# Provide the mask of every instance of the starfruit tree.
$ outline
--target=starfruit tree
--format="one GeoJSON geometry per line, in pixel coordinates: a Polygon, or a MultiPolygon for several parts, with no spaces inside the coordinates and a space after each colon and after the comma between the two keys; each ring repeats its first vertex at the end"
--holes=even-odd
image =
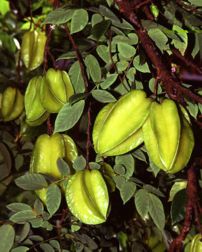
{"type": "Polygon", "coordinates": [[[202,140],[202,64],[202,0],[178,0],[174,1],[138,0],[23,0],[19,1],[1,0],[0,5],[0,138],[0,207],[1,211],[0,228],[0,252],[53,251],[113,251],[194,252],[202,251],[201,196],[202,140]]]}

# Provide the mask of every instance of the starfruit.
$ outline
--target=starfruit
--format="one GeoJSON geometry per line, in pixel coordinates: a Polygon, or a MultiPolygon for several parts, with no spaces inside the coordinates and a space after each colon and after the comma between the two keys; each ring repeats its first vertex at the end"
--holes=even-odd
{"type": "Polygon", "coordinates": [[[101,155],[108,156],[118,155],[123,154],[135,148],[143,142],[143,137],[141,128],[147,118],[149,114],[149,108],[151,104],[151,99],[146,97],[146,92],[139,90],[133,90],[128,93],[120,98],[117,102],[111,103],[105,106],[99,113],[96,118],[93,129],[93,138],[94,148],[97,153],[101,155]]]}
{"type": "Polygon", "coordinates": [[[188,251],[193,252],[201,252],[202,250],[202,236],[201,234],[197,234],[197,236],[196,234],[192,240],[190,247],[190,250],[188,251]]]}
{"type": "Polygon", "coordinates": [[[42,76],[36,76],[30,80],[25,93],[25,106],[26,118],[26,122],[31,126],[36,126],[41,124],[48,118],[49,114],[42,105],[40,98],[39,92],[41,83],[42,81],[42,76]]]}
{"type": "Polygon", "coordinates": [[[38,31],[34,30],[36,31],[29,31],[24,34],[22,40],[21,53],[21,57],[24,63],[24,64],[29,71],[33,70],[40,66],[43,63],[44,57],[45,46],[47,38],[45,32],[38,31]]]}
{"type": "Polygon", "coordinates": [[[15,119],[20,116],[23,111],[24,107],[24,98],[20,91],[16,88],[12,87],[9,87],[4,90],[4,91],[1,98],[1,115],[4,121],[10,121],[15,119]]]}
{"type": "Polygon", "coordinates": [[[82,222],[86,224],[91,224],[93,225],[102,223],[106,221],[109,205],[109,198],[106,184],[101,174],[98,170],[81,170],[83,171],[76,172],[68,181],[66,188],[66,201],[69,208],[73,215],[79,219],[82,222]]]}
{"type": "MultiPolygon", "coordinates": [[[[67,135],[63,134],[56,133],[50,136],[46,134],[39,136],[36,142],[32,156],[30,164],[30,172],[35,173],[40,173],[51,177],[57,179],[61,179],[62,176],[58,168],[57,163],[58,158],[63,158],[70,166],[76,158],[78,153],[77,152],[77,148],[72,138],[67,135]]],[[[43,202],[45,203],[46,191],[46,187],[45,189],[37,190],[36,192],[43,202]]]]}
{"type": "Polygon", "coordinates": [[[151,160],[158,168],[163,170],[169,173],[175,173],[181,170],[185,167],[189,160],[194,146],[194,139],[193,134],[190,123],[189,117],[185,110],[178,108],[175,102],[168,99],[164,99],[162,103],[153,102],[151,106],[149,116],[142,129],[143,129],[144,142],[149,156],[151,160]]]}
{"type": "Polygon", "coordinates": [[[41,84],[40,95],[43,106],[48,112],[53,113],[57,113],[61,109],[63,105],[69,101],[69,97],[73,95],[74,93],[73,87],[70,80],[69,75],[64,71],[57,70],[50,68],[46,73],[41,84]]]}

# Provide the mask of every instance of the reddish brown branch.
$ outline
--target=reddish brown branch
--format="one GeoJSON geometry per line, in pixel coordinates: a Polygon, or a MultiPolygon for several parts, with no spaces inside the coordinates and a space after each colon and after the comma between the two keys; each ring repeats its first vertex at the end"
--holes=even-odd
{"type": "Polygon", "coordinates": [[[70,33],[69,29],[66,27],[65,26],[65,30],[69,40],[70,41],[75,52],[80,66],[82,76],[84,81],[85,87],[85,91],[88,92],[88,79],[85,66],[82,55],[81,54],[78,47],[73,38],[71,34],[70,33]]]}
{"type": "Polygon", "coordinates": [[[197,185],[196,167],[198,164],[198,162],[196,162],[189,168],[188,173],[187,196],[187,200],[185,216],[183,226],[179,235],[172,243],[170,247],[169,252],[177,252],[181,251],[182,245],[184,240],[186,236],[190,230],[191,229],[192,221],[195,221],[200,233],[201,229],[201,225],[199,220],[200,210],[200,205],[198,196],[198,192],[197,188],[198,184],[197,185]],[[193,216],[194,217],[196,218],[194,220],[193,216]]]}
{"type": "Polygon", "coordinates": [[[141,43],[143,48],[145,51],[148,57],[149,58],[156,69],[157,73],[157,77],[161,80],[162,85],[164,86],[165,90],[169,97],[179,102],[183,103],[184,101],[184,97],[186,97],[190,99],[195,102],[202,103],[202,97],[199,96],[195,94],[190,90],[186,88],[182,87],[180,82],[169,70],[168,72],[167,64],[163,61],[163,56],[159,50],[149,36],[147,32],[143,27],[140,21],[137,16],[131,9],[131,7],[129,1],[119,0],[115,0],[119,7],[120,12],[122,13],[127,20],[129,20],[134,27],[141,43]]]}

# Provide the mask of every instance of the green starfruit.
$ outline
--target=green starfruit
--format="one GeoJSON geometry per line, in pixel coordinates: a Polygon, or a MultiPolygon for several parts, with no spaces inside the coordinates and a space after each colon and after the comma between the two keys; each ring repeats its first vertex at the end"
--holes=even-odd
{"type": "Polygon", "coordinates": [[[190,125],[190,121],[188,118],[188,114],[178,108],[174,101],[166,99],[160,104],[156,103],[158,102],[153,102],[150,109],[150,114],[147,120],[143,126],[143,133],[145,145],[149,156],[153,163],[159,168],[169,173],[175,173],[181,170],[185,167],[189,160],[194,146],[194,139],[192,130],[190,125]]]}
{"type": "Polygon", "coordinates": [[[41,101],[43,105],[43,106],[48,112],[53,113],[57,113],[61,109],[63,105],[69,101],[69,97],[73,95],[74,93],[73,87],[70,80],[69,75],[64,71],[57,70],[50,68],[46,73],[41,84],[40,93],[41,101]]]}
{"type": "Polygon", "coordinates": [[[202,236],[201,234],[197,234],[197,236],[196,234],[192,240],[190,247],[190,252],[201,252],[202,250],[202,236]]]}
{"type": "Polygon", "coordinates": [[[101,174],[98,170],[81,170],[83,171],[76,172],[68,181],[66,188],[66,201],[69,208],[73,215],[77,217],[82,223],[94,225],[102,223],[106,221],[109,205],[109,198],[106,184],[101,174]]]}
{"type": "Polygon", "coordinates": [[[117,102],[111,103],[105,106],[99,113],[96,118],[93,129],[93,138],[94,148],[97,153],[101,155],[108,156],[118,155],[123,154],[135,148],[143,143],[142,126],[146,120],[149,114],[149,108],[151,104],[151,99],[146,97],[146,92],[139,90],[133,90],[128,93],[120,98],[117,102]]]}
{"type": "Polygon", "coordinates": [[[24,107],[24,98],[20,91],[16,88],[12,87],[9,87],[5,89],[1,97],[1,115],[4,121],[10,121],[15,119],[19,117],[23,111],[24,107]]]}
{"type": "Polygon", "coordinates": [[[29,31],[24,34],[22,40],[21,53],[21,57],[26,67],[29,71],[36,69],[38,67],[43,63],[44,57],[45,46],[47,38],[45,32],[38,31],[34,30],[36,31],[29,31]]]}
{"type": "Polygon", "coordinates": [[[25,106],[26,118],[26,122],[31,126],[36,126],[41,124],[48,118],[49,114],[42,105],[40,98],[39,92],[41,83],[42,81],[42,76],[36,76],[30,80],[25,93],[25,106]]]}
{"type": "MultiPolygon", "coordinates": [[[[46,134],[39,136],[36,142],[32,156],[30,164],[30,172],[35,173],[40,173],[51,177],[55,179],[62,179],[62,175],[58,169],[57,160],[62,157],[70,166],[76,158],[78,154],[77,152],[77,148],[72,138],[67,135],[63,134],[56,133],[50,136],[46,134]]],[[[37,190],[36,192],[43,202],[45,203],[45,195],[46,187],[45,189],[37,190]]]]}

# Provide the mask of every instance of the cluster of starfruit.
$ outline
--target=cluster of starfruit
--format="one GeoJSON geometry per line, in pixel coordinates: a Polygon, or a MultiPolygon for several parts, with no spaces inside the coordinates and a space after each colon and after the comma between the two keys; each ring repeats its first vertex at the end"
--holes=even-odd
{"type": "MultiPolygon", "coordinates": [[[[60,184],[61,188],[65,195],[67,204],[72,214],[78,218],[82,222],[88,224],[98,224],[106,221],[109,204],[109,200],[107,187],[101,173],[97,170],[84,170],[77,172],[68,178],[63,178],[58,168],[57,162],[58,158],[63,158],[68,164],[71,169],[72,164],[78,155],[77,148],[73,140],[70,136],[63,134],[56,133],[51,136],[44,134],[38,137],[35,145],[30,164],[30,173],[41,173],[55,180],[61,180],[60,184]]],[[[39,190],[35,190],[40,199],[46,204],[46,199],[47,187],[39,190]]]]}
{"type": "Polygon", "coordinates": [[[20,116],[23,111],[24,107],[24,98],[19,89],[12,87],[7,87],[4,91],[4,92],[0,94],[0,110],[1,116],[4,121],[9,121],[14,120],[20,116]]]}
{"type": "Polygon", "coordinates": [[[34,70],[42,64],[44,59],[44,54],[46,42],[47,38],[45,32],[34,30],[36,31],[29,31],[24,34],[22,39],[21,52],[21,57],[23,61],[26,68],[30,71],[34,70]]]}
{"type": "Polygon", "coordinates": [[[50,68],[44,76],[37,76],[31,79],[28,84],[25,94],[25,102],[26,122],[31,126],[36,126],[42,124],[48,117],[50,113],[57,113],[61,109],[63,105],[69,101],[69,98],[74,92],[70,79],[68,75],[65,71],[57,70],[50,68]]]}
{"type": "Polygon", "coordinates": [[[158,168],[170,173],[176,173],[185,167],[189,160],[194,146],[194,138],[188,113],[186,111],[183,107],[179,106],[173,101],[169,99],[165,99],[160,103],[146,97],[146,92],[139,90],[133,90],[123,96],[116,102],[111,103],[105,106],[97,115],[93,129],[93,138],[94,148],[97,153],[103,156],[110,156],[124,154],[134,149],[144,142],[150,159],[158,168]]]}

